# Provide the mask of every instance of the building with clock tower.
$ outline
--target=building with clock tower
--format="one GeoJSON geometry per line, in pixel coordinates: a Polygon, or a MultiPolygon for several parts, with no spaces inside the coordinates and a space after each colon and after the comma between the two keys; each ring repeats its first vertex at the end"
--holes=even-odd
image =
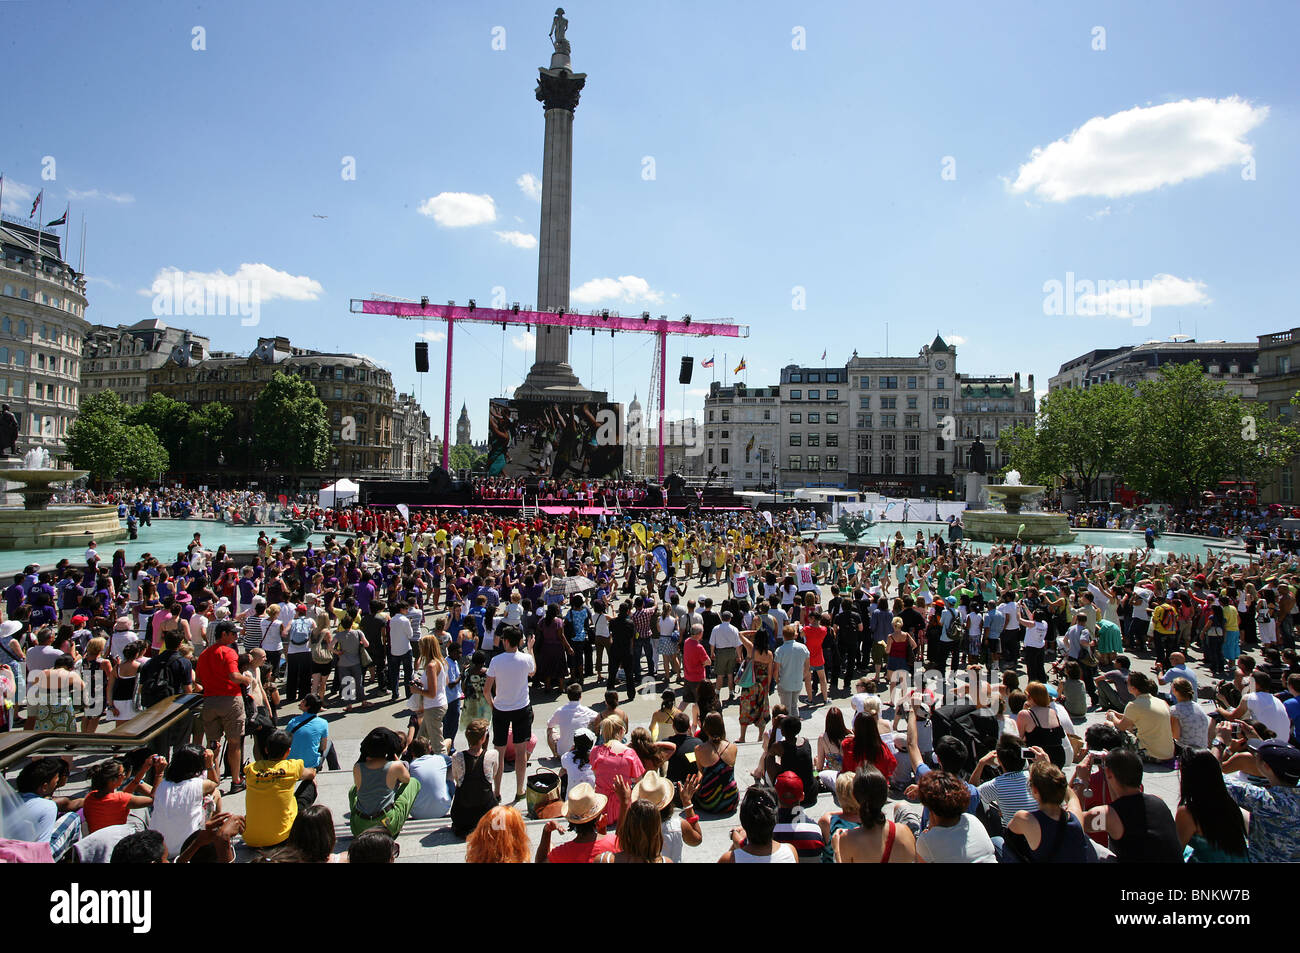
{"type": "Polygon", "coordinates": [[[861,357],[856,351],[846,365],[849,429],[845,454],[853,487],[894,495],[947,497],[953,490],[953,441],[949,435],[956,434],[955,404],[956,350],[939,335],[914,356],[861,357]]]}

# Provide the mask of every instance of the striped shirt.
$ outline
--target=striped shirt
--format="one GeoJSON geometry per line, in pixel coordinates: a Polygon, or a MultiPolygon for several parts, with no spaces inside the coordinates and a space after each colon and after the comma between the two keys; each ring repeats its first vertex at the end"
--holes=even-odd
{"type": "Polygon", "coordinates": [[[986,803],[997,802],[1004,823],[1008,823],[1017,811],[1023,810],[1032,812],[1039,807],[1028,789],[1028,774],[1022,770],[1003,774],[979,785],[979,793],[986,803]]]}

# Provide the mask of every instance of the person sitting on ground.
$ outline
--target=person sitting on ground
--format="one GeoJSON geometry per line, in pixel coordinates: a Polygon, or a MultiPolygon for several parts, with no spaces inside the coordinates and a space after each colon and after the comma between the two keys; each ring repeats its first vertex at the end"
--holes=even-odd
{"type": "Polygon", "coordinates": [[[574,836],[573,840],[551,847],[552,834],[565,832],[563,825],[556,819],[549,820],[543,830],[535,858],[535,863],[592,863],[594,859],[604,853],[618,850],[616,833],[601,834],[599,826],[607,803],[607,796],[597,793],[591,783],[579,782],[572,786],[564,806],[564,816],[574,836]]]}
{"type": "Polygon", "coordinates": [[[450,810],[453,833],[458,837],[467,837],[473,832],[484,815],[499,803],[499,798],[494,794],[492,780],[495,775],[498,751],[487,747],[489,723],[486,719],[475,719],[466,726],[466,748],[456,751],[451,760],[451,775],[455,790],[450,810]]]}
{"type": "Polygon", "coordinates": [[[915,863],[917,859],[917,845],[915,836],[908,826],[885,818],[884,809],[889,796],[888,781],[873,765],[866,765],[854,775],[843,775],[851,779],[852,798],[857,802],[860,824],[854,827],[845,826],[834,832],[830,845],[835,863],[915,863]]]}
{"type": "Polygon", "coordinates": [[[764,771],[769,781],[773,784],[782,773],[791,772],[798,776],[803,785],[802,800],[805,807],[815,804],[818,793],[818,787],[813,769],[813,757],[811,745],[799,735],[802,723],[796,715],[787,715],[780,720],[781,739],[770,744],[764,759],[764,771]]]}
{"type": "Polygon", "coordinates": [[[1120,654],[1115,657],[1115,668],[1099,673],[1096,681],[1099,703],[1102,709],[1121,713],[1133,697],[1128,685],[1128,678],[1130,671],[1130,660],[1126,655],[1120,654]]]}
{"type": "Polygon", "coordinates": [[[1226,779],[1227,790],[1234,802],[1251,813],[1248,854],[1252,863],[1296,862],[1300,857],[1300,749],[1276,740],[1265,741],[1252,749],[1248,746],[1259,737],[1249,725],[1243,725],[1240,738],[1234,738],[1231,725],[1219,725],[1212,750],[1220,760],[1224,774],[1243,771],[1248,780],[1226,779]],[[1250,777],[1262,778],[1267,785],[1254,784],[1250,777]]]}
{"type": "Polygon", "coordinates": [[[406,764],[399,759],[404,739],[390,728],[374,728],[361,742],[359,758],[353,767],[353,785],[348,794],[350,815],[349,824],[354,837],[370,827],[381,826],[391,835],[396,837],[409,816],[420,789],[420,782],[412,777],[406,764]]]}
{"type": "Polygon", "coordinates": [[[731,834],[732,846],[719,859],[719,863],[799,863],[795,849],[788,844],[775,841],[773,836],[778,816],[778,806],[771,789],[756,785],[748,788],[740,805],[739,814],[740,826],[732,829],[731,834]]]}
{"type": "Polygon", "coordinates": [[[466,863],[528,863],[530,858],[530,845],[523,817],[517,809],[510,805],[495,806],[483,816],[466,841],[466,863]]]}
{"type": "Polygon", "coordinates": [[[348,864],[369,863],[394,863],[401,852],[397,842],[387,831],[380,827],[373,827],[362,832],[351,840],[347,853],[348,864]]]}
{"type": "Polygon", "coordinates": [[[940,771],[932,771],[923,776],[918,784],[921,801],[930,812],[931,826],[916,839],[916,854],[920,861],[930,863],[997,863],[994,844],[982,824],[968,812],[970,797],[965,782],[959,777],[940,771]]]}
{"type": "MultiPolygon", "coordinates": [[[[1143,762],[1136,752],[1121,748],[1108,753],[1105,763],[1105,778],[1113,800],[1107,805],[1093,808],[1084,814],[1084,828],[1090,831],[1104,829],[1109,837],[1109,844],[1119,863],[1178,863],[1182,861],[1183,852],[1172,813],[1161,799],[1142,790],[1143,762]]],[[[1085,769],[1082,761],[1078,770],[1085,769]]]]}
{"type": "Polygon", "coordinates": [[[1147,758],[1156,762],[1170,762],[1174,756],[1174,742],[1171,725],[1169,705],[1156,695],[1156,685],[1148,676],[1139,672],[1130,672],[1128,684],[1134,698],[1125,708],[1122,716],[1111,711],[1107,716],[1108,722],[1121,730],[1135,731],[1139,748],[1145,749],[1147,758]]]}
{"type": "Polygon", "coordinates": [[[22,804],[11,816],[1,818],[5,823],[6,836],[12,839],[48,844],[54,862],[60,862],[81,836],[81,819],[77,812],[81,805],[81,798],[74,801],[55,797],[54,793],[68,778],[68,768],[63,759],[56,757],[43,757],[32,760],[20,771],[15,782],[15,788],[22,804]]]}
{"type": "Polygon", "coordinates": [[[153,804],[152,788],[143,782],[144,776],[152,769],[156,786],[161,780],[167,764],[166,759],[156,755],[143,759],[134,776],[128,781],[123,763],[113,757],[97,764],[90,769],[91,789],[83,801],[82,811],[86,821],[86,832],[92,833],[106,826],[124,824],[132,810],[149,807],[153,804]],[[137,793],[138,788],[145,793],[137,793]]]}
{"type": "Polygon", "coordinates": [[[293,738],[284,729],[276,729],[268,735],[264,744],[266,758],[248,764],[245,774],[247,785],[244,842],[251,847],[270,848],[282,844],[288,837],[298,811],[314,802],[315,796],[315,769],[305,767],[301,760],[288,758],[293,738]]]}
{"type": "Polygon", "coordinates": [[[1017,811],[1007,824],[1007,848],[1023,847],[1027,852],[1020,859],[1033,863],[1081,863],[1096,862],[1097,855],[1082,826],[1082,813],[1077,796],[1067,783],[1064,773],[1043,755],[1037,757],[1029,770],[1029,788],[1038,806],[1034,811],[1017,811]]]}
{"type": "Polygon", "coordinates": [[[1171,708],[1171,733],[1179,748],[1192,750],[1209,748],[1210,718],[1195,700],[1195,687],[1187,678],[1175,678],[1171,685],[1174,702],[1171,708]]]}
{"type": "Polygon", "coordinates": [[[405,753],[409,773],[414,780],[419,782],[420,788],[412,807],[410,818],[418,820],[446,818],[453,801],[455,785],[449,783],[450,757],[444,754],[430,752],[428,742],[418,737],[412,740],[405,753]]]}
{"type": "Polygon", "coordinates": [[[1211,750],[1201,749],[1184,752],[1180,760],[1180,794],[1175,819],[1178,835],[1187,861],[1201,863],[1249,863],[1246,822],[1243,812],[1228,792],[1219,760],[1211,750]]]}
{"type": "Polygon", "coordinates": [[[1254,690],[1244,692],[1239,703],[1231,710],[1223,706],[1217,708],[1218,718],[1228,722],[1250,720],[1264,725],[1276,739],[1286,742],[1290,738],[1291,722],[1284,703],[1271,693],[1272,681],[1268,675],[1256,667],[1252,674],[1254,690]]]}

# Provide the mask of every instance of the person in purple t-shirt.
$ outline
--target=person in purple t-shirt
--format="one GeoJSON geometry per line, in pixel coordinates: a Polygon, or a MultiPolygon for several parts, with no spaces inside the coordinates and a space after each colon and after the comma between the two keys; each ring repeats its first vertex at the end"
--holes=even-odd
{"type": "Polygon", "coordinates": [[[353,586],[353,593],[357,604],[362,613],[368,613],[372,602],[376,594],[377,590],[370,571],[366,571],[361,575],[361,579],[353,586]]]}

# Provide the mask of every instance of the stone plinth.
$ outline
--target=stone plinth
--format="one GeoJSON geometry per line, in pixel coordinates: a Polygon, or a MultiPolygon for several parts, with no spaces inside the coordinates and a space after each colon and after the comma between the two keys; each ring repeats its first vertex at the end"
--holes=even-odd
{"type": "Polygon", "coordinates": [[[978,473],[968,472],[965,477],[965,500],[969,510],[980,510],[985,508],[986,502],[984,491],[987,484],[987,475],[978,473]]]}
{"type": "Polygon", "coordinates": [[[966,539],[984,542],[1012,542],[1018,537],[1024,543],[1052,545],[1061,545],[1073,542],[1076,536],[1064,514],[1028,512],[1009,513],[986,510],[968,510],[961,516],[966,539]]]}

